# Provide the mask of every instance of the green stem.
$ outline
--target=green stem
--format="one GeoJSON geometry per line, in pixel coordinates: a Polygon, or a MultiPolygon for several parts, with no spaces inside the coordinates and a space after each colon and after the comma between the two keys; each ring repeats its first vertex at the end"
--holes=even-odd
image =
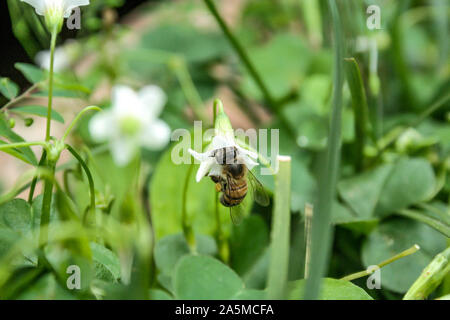
{"type": "Polygon", "coordinates": [[[450,271],[450,246],[447,249],[437,255],[423,271],[422,273],[407,292],[402,300],[419,300],[424,299],[441,283],[444,278],[450,271]]]}
{"type": "MultiPolygon", "coordinates": [[[[33,200],[35,188],[38,180],[38,178],[37,176],[33,178],[33,179],[30,186],[30,189],[28,197],[28,202],[31,206],[33,200]]],[[[45,163],[46,159],[46,150],[43,150],[43,152],[39,161],[38,166],[39,167],[43,165],[45,163]]]]}
{"type": "Polygon", "coordinates": [[[222,229],[222,225],[220,217],[219,194],[219,192],[216,192],[215,199],[215,208],[216,228],[215,237],[216,235],[216,240],[219,250],[219,255],[223,262],[228,264],[229,262],[229,246],[222,229]]]}
{"type": "Polygon", "coordinates": [[[194,234],[191,226],[188,222],[187,215],[187,193],[191,175],[193,170],[194,165],[192,164],[191,164],[188,169],[185,180],[183,188],[182,201],[182,228],[187,242],[192,251],[195,252],[196,250],[196,243],[194,234]]]}
{"type": "MultiPolygon", "coordinates": [[[[417,127],[421,123],[429,116],[441,107],[445,105],[450,99],[450,93],[449,93],[437,101],[421,113],[417,118],[404,128],[395,132],[393,136],[389,138],[389,141],[379,148],[378,155],[380,157],[381,153],[394,143],[403,133],[412,128],[417,127]]],[[[382,140],[386,140],[383,137],[382,140]]]]}
{"type": "Polygon", "coordinates": [[[0,151],[5,149],[18,148],[33,146],[39,145],[42,146],[46,147],[47,145],[47,143],[43,141],[36,141],[34,142],[22,142],[16,143],[4,144],[0,145],[0,151]]]}
{"type": "Polygon", "coordinates": [[[48,241],[48,225],[50,220],[51,202],[52,201],[53,179],[55,171],[55,163],[51,162],[52,161],[47,161],[47,167],[50,171],[51,178],[45,179],[41,213],[40,222],[39,243],[39,247],[42,248],[48,241]]]}
{"type": "Polygon", "coordinates": [[[55,25],[51,33],[51,44],[50,49],[51,53],[50,60],[49,83],[48,94],[48,107],[47,111],[46,132],[45,141],[49,141],[50,140],[51,118],[52,109],[53,91],[53,84],[54,62],[54,57],[56,42],[57,34],[58,34],[57,30],[57,26],[55,25]]]}
{"type": "MultiPolygon", "coordinates": [[[[93,179],[90,171],[84,160],[82,158],[71,146],[66,144],[66,147],[71,154],[76,158],[82,167],[85,172],[88,179],[90,191],[90,209],[91,213],[95,216],[95,206],[96,202],[95,197],[95,188],[93,179]]],[[[87,221],[87,214],[85,214],[83,218],[84,225],[87,221]]]]}
{"type": "Polygon", "coordinates": [[[288,277],[289,255],[290,227],[290,201],[291,179],[291,158],[287,156],[277,156],[279,170],[275,180],[275,191],[273,215],[273,225],[271,233],[270,260],[267,284],[267,291],[268,299],[284,299],[288,277]]]}
{"type": "Polygon", "coordinates": [[[38,87],[40,83],[35,83],[23,93],[15,98],[11,100],[6,104],[3,106],[2,110],[5,110],[6,112],[6,109],[28,97],[28,95],[38,87]]]}
{"type": "Polygon", "coordinates": [[[327,148],[325,155],[324,169],[319,179],[319,191],[316,209],[312,219],[311,252],[311,261],[309,278],[307,278],[304,298],[308,300],[318,299],[322,278],[326,271],[328,258],[331,247],[332,235],[333,231],[331,223],[331,218],[332,204],[335,198],[336,188],[336,184],[340,159],[341,137],[342,103],[343,73],[343,61],[344,47],[341,31],[341,24],[336,1],[328,0],[328,6],[330,10],[333,27],[334,53],[334,66],[332,110],[331,124],[328,139],[327,148]]]}
{"type": "MultiPolygon", "coordinates": [[[[377,263],[377,267],[381,269],[383,267],[397,260],[410,255],[416,252],[421,248],[416,244],[410,248],[386,260],[378,264],[377,263]]],[[[348,275],[340,279],[343,280],[350,281],[369,275],[374,272],[375,269],[369,269],[362,271],[348,275]]]]}
{"type": "Polygon", "coordinates": [[[260,89],[271,111],[275,113],[291,136],[295,139],[296,135],[294,131],[287,121],[280,109],[278,107],[279,103],[274,99],[264,82],[262,78],[251,61],[247,53],[244,48],[230,30],[223,19],[220,15],[212,0],[203,0],[211,13],[214,17],[217,22],[228,40],[238,55],[248,71],[260,89]]]}
{"type": "Polygon", "coordinates": [[[63,144],[68,135],[75,125],[84,114],[85,113],[92,110],[98,111],[102,111],[102,109],[96,106],[88,106],[80,111],[68,127],[65,132],[61,140],[63,144]]]}

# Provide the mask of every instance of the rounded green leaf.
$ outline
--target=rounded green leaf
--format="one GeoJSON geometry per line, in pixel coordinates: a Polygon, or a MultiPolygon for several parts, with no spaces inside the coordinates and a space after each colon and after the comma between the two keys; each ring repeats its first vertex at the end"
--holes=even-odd
{"type": "MultiPolygon", "coordinates": [[[[180,258],[191,253],[189,247],[183,234],[177,234],[173,235],[169,235],[162,238],[157,242],[154,253],[155,262],[158,269],[166,275],[171,275],[176,264],[180,258]]],[[[217,247],[214,239],[208,236],[202,235],[196,235],[197,252],[201,254],[210,255],[214,255],[217,251],[217,247]]]]}
{"type": "Polygon", "coordinates": [[[378,215],[384,216],[414,204],[428,199],[429,196],[433,194],[436,182],[435,175],[430,163],[423,159],[416,158],[414,159],[403,159],[396,163],[383,187],[375,212],[378,215]]]}
{"type": "MultiPolygon", "coordinates": [[[[337,279],[328,278],[324,278],[321,285],[321,292],[319,298],[321,300],[373,300],[371,296],[367,292],[361,288],[348,281],[337,279]]],[[[306,281],[304,279],[292,282],[289,285],[288,298],[292,300],[297,300],[303,298],[306,281]]]]}
{"type": "Polygon", "coordinates": [[[417,252],[411,255],[398,260],[386,266],[381,269],[381,286],[390,290],[401,293],[406,292],[420,274],[423,269],[433,258],[437,254],[445,249],[445,237],[427,225],[413,220],[402,218],[394,218],[382,223],[372,232],[363,245],[362,252],[362,261],[366,267],[377,264],[409,248],[415,244],[419,245],[421,249],[417,252]]]}
{"type": "Polygon", "coordinates": [[[216,259],[208,256],[196,256],[192,255],[181,258],[174,271],[173,286],[176,299],[202,299],[206,300],[213,299],[230,299],[243,289],[243,283],[237,274],[231,269],[216,259]]]}

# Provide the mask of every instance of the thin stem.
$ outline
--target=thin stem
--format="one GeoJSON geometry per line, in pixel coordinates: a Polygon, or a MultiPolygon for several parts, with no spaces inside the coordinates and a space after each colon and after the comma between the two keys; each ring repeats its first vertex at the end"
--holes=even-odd
{"type": "MultiPolygon", "coordinates": [[[[418,251],[420,248],[416,243],[415,245],[408,249],[382,262],[376,265],[379,269],[395,261],[410,255],[418,251]]],[[[343,280],[350,281],[369,275],[375,271],[377,269],[373,269],[371,268],[366,270],[351,274],[340,279],[343,280]]]]}
{"type": "MultiPolygon", "coordinates": [[[[37,183],[38,177],[34,177],[31,183],[28,198],[28,202],[31,206],[33,200],[35,188],[37,183]]],[[[39,160],[38,167],[42,166],[45,163],[46,159],[46,150],[43,150],[43,152],[41,156],[41,159],[39,160]]]]}
{"type": "Polygon", "coordinates": [[[11,100],[6,104],[3,106],[2,110],[6,110],[6,109],[28,97],[28,95],[38,87],[39,83],[35,83],[23,93],[15,98],[11,100]]]}
{"type": "Polygon", "coordinates": [[[212,0],[203,0],[211,13],[214,17],[228,40],[236,52],[261,91],[271,111],[275,113],[291,136],[295,139],[296,135],[279,108],[278,107],[279,103],[274,99],[264,82],[262,78],[251,61],[247,53],[244,48],[239,42],[228,27],[223,19],[220,15],[212,0]]]}
{"type": "Polygon", "coordinates": [[[445,103],[449,101],[450,99],[450,94],[448,94],[443,97],[437,101],[428,108],[421,113],[417,118],[404,128],[403,129],[396,132],[393,137],[390,138],[389,141],[379,148],[378,155],[380,157],[381,153],[394,143],[403,133],[412,128],[416,127],[421,123],[429,116],[441,107],[445,105],[445,103]]]}
{"type": "Polygon", "coordinates": [[[305,207],[305,222],[304,226],[305,236],[305,248],[306,246],[305,255],[305,259],[304,278],[308,278],[309,272],[311,253],[311,225],[313,214],[313,205],[306,202],[305,207]]]}
{"type": "Polygon", "coordinates": [[[187,242],[191,250],[195,252],[196,244],[195,237],[193,233],[192,227],[190,225],[187,220],[187,193],[191,175],[193,170],[194,164],[190,164],[188,170],[185,180],[183,188],[182,201],[182,228],[187,242]]]}
{"type": "MultiPolygon", "coordinates": [[[[95,188],[93,179],[90,171],[84,160],[82,158],[71,146],[66,144],[66,147],[71,154],[76,158],[82,167],[85,172],[88,179],[90,191],[90,210],[94,215],[95,213],[95,202],[96,204],[95,195],[95,188]]],[[[87,214],[85,214],[83,218],[83,223],[86,223],[87,219],[87,214]]]]}
{"type": "Polygon", "coordinates": [[[80,111],[68,127],[65,132],[61,140],[62,142],[63,143],[72,129],[79,120],[84,114],[85,113],[92,110],[98,111],[102,111],[102,109],[96,106],[89,106],[80,111]]]}
{"type": "Polygon", "coordinates": [[[178,57],[173,57],[169,64],[172,68],[180,84],[186,98],[189,102],[196,117],[206,123],[207,118],[204,112],[203,102],[197,90],[196,89],[187,67],[183,59],[178,57]]]}
{"type": "Polygon", "coordinates": [[[51,44],[50,49],[51,53],[50,60],[49,83],[48,94],[48,105],[47,114],[46,129],[46,133],[45,140],[48,141],[50,140],[51,118],[52,105],[53,95],[53,84],[54,62],[54,56],[56,43],[57,33],[57,26],[55,25],[51,33],[51,44]]]}
{"type": "MultiPolygon", "coordinates": [[[[55,171],[55,163],[47,160],[47,169],[50,170],[50,175],[52,178],[45,179],[44,188],[40,221],[39,242],[39,247],[42,248],[44,244],[46,244],[48,240],[48,226],[50,219],[51,204],[53,192],[53,179],[55,171]]],[[[42,261],[38,261],[38,265],[40,265],[42,261]]]]}
{"type": "Polygon", "coordinates": [[[47,142],[41,141],[36,141],[32,142],[24,142],[5,144],[1,144],[0,146],[0,150],[2,150],[14,148],[20,148],[25,147],[34,146],[38,145],[46,147],[47,146],[47,142]]]}

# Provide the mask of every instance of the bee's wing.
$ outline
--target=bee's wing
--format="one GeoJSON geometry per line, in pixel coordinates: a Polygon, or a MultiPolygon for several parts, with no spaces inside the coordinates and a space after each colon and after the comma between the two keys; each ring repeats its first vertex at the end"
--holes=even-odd
{"type": "Polygon", "coordinates": [[[234,225],[239,225],[242,221],[244,217],[245,208],[242,202],[240,204],[236,206],[230,207],[230,216],[232,221],[234,225]]]}
{"type": "Polygon", "coordinates": [[[249,184],[252,188],[253,196],[256,202],[262,206],[268,206],[270,202],[267,194],[263,186],[250,170],[247,170],[248,174],[247,173],[249,184]]]}

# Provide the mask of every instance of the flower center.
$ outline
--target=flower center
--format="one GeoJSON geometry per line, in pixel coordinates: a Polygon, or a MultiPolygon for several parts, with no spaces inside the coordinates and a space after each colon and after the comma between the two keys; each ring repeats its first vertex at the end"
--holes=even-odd
{"type": "Polygon", "coordinates": [[[134,136],[140,131],[141,127],[141,121],[135,117],[131,116],[125,116],[120,119],[120,123],[119,124],[121,133],[127,136],[134,136]]]}

